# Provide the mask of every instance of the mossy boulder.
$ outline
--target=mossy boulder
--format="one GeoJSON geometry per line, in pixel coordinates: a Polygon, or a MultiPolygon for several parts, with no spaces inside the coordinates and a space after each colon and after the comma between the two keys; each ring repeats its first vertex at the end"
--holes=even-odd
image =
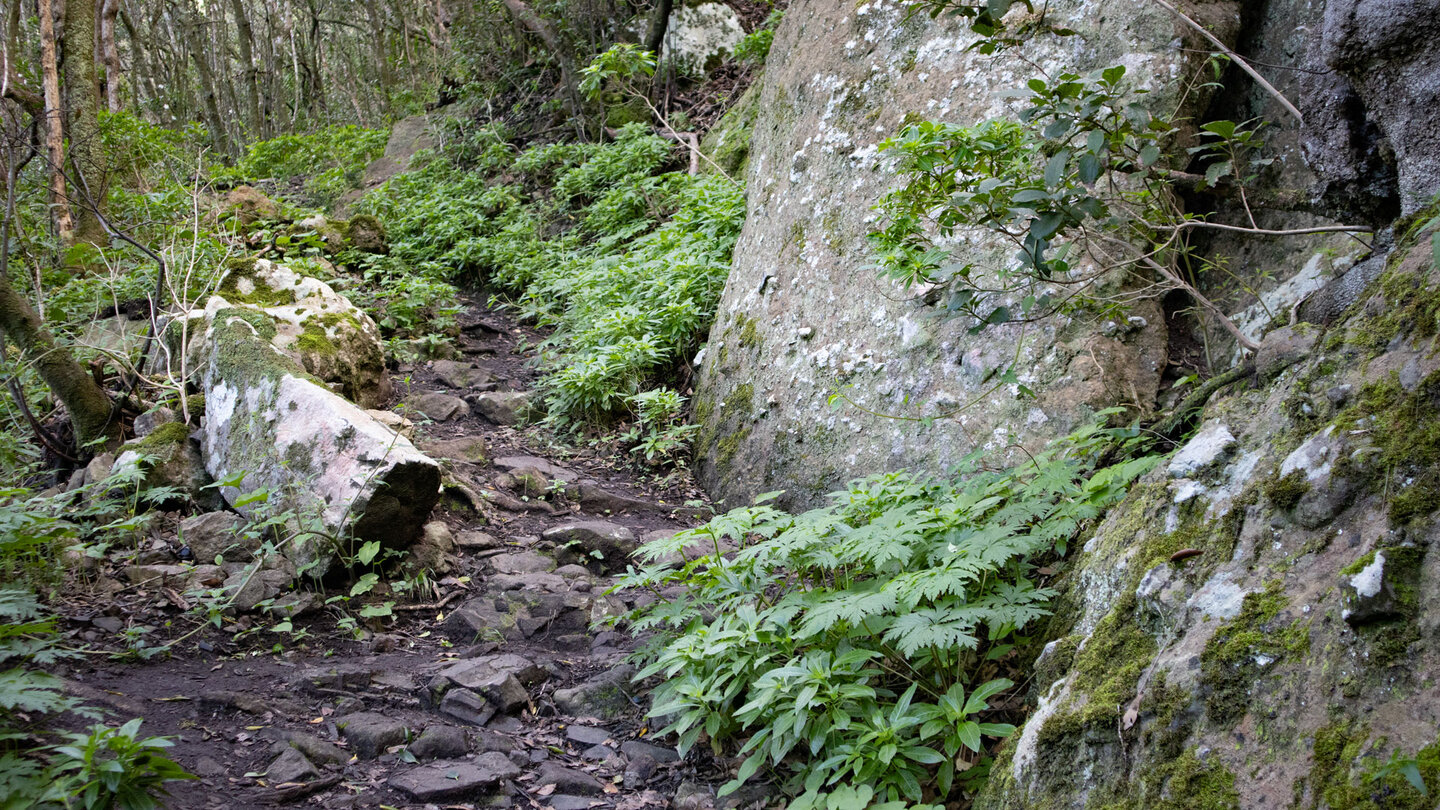
{"type": "Polygon", "coordinates": [[[171,422],[160,426],[142,438],[127,443],[120,448],[108,477],[135,475],[138,493],[161,507],[177,508],[190,499],[201,501],[211,497],[205,487],[210,483],[197,444],[190,439],[191,427],[179,422],[171,422]],[[170,496],[164,496],[163,491],[170,491],[170,496]]]}
{"type": "Polygon", "coordinates": [[[215,298],[207,309],[208,323],[199,342],[206,402],[203,446],[206,469],[216,479],[234,484],[221,487],[221,494],[244,515],[260,510],[294,512],[297,523],[318,522],[321,532],[295,533],[283,551],[297,569],[319,575],[327,569],[336,551],[335,537],[352,537],[361,542],[375,540],[389,547],[405,547],[412,543],[439,495],[440,467],[403,438],[307,372],[287,348],[278,344],[279,328],[288,322],[248,307],[223,306],[215,298]],[[242,497],[261,489],[269,490],[267,499],[253,500],[242,497]]]}
{"type": "Polygon", "coordinates": [[[172,357],[185,350],[190,371],[204,372],[205,357],[203,336],[219,311],[239,308],[251,314],[243,316],[279,350],[306,372],[363,408],[381,408],[391,397],[391,385],[385,369],[380,333],[372,319],[325,283],[268,260],[249,258],[231,261],[217,291],[202,310],[194,310],[169,324],[164,333],[172,357]]]}
{"type": "Polygon", "coordinates": [[[262,192],[249,185],[240,185],[231,190],[226,197],[225,212],[232,216],[240,225],[247,227],[263,219],[277,219],[283,211],[280,204],[272,200],[262,192]]]}

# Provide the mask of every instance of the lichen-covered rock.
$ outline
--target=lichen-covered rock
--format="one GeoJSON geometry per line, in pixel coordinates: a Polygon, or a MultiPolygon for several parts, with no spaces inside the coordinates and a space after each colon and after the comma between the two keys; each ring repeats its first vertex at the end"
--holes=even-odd
{"type": "MultiPolygon", "coordinates": [[[[1016,55],[987,56],[968,48],[976,39],[961,19],[914,14],[902,3],[806,0],[788,8],[768,58],[750,152],[747,189],[748,215],[704,357],[696,397],[698,474],[712,496],[733,506],[767,490],[784,489],[789,504],[812,504],[856,475],[902,467],[942,471],[976,449],[1004,452],[1017,439],[1031,449],[1068,432],[1098,409],[1124,403],[1144,412],[1153,408],[1167,357],[1167,318],[1155,301],[1142,302],[1112,334],[1101,334],[1091,318],[1005,325],[971,336],[969,322],[949,318],[919,290],[905,290],[864,269],[875,261],[865,235],[875,227],[873,206],[897,178],[877,145],[916,117],[965,124],[1013,114],[999,91],[1022,86],[1042,64],[1081,72],[1122,62],[1159,108],[1178,102],[1179,78],[1198,66],[1197,56],[1172,44],[1187,38],[1162,6],[1112,0],[1047,4],[1045,21],[1080,32],[1076,37],[1030,36],[1016,55]],[[1014,364],[1020,383],[995,386],[994,373],[1014,364]],[[954,415],[928,424],[883,418],[890,414],[908,417],[954,415]],[[837,387],[861,407],[829,407],[837,387]],[[1038,393],[1035,401],[1016,396],[1021,384],[1038,393]]],[[[1224,37],[1235,31],[1240,20],[1229,3],[1207,3],[1205,20],[1224,37]]],[[[970,257],[1000,265],[1014,252],[980,236],[970,257]]]]}
{"type": "Polygon", "coordinates": [[[1433,803],[1399,776],[1375,771],[1392,753],[1433,762],[1440,725],[1440,689],[1432,678],[1440,663],[1434,632],[1440,627],[1440,556],[1435,552],[1436,516],[1440,506],[1440,408],[1440,358],[1433,351],[1435,323],[1415,314],[1440,302],[1440,268],[1410,258],[1430,248],[1428,234],[1406,244],[1371,292],[1383,301],[1336,324],[1287,370],[1258,386],[1229,388],[1209,404],[1202,430],[1169,465],[1199,477],[1174,479],[1159,467],[1104,519],[1069,565],[1066,615],[1051,625],[1035,679],[1037,708],[1001,753],[977,808],[1157,807],[1167,810],[1249,807],[1430,807],[1433,803]]]}
{"type": "Polygon", "coordinates": [[[716,66],[735,49],[745,35],[737,14],[730,6],[721,3],[705,2],[697,4],[680,3],[671,13],[661,51],[663,59],[675,65],[683,75],[703,76],[706,71],[716,66]]]}
{"type": "MultiPolygon", "coordinates": [[[[203,376],[207,359],[203,342],[195,339],[204,333],[219,311],[235,308],[252,309],[269,321],[270,343],[308,373],[364,408],[378,408],[390,400],[391,388],[385,365],[379,330],[371,318],[322,281],[299,274],[287,267],[264,259],[233,260],[219,286],[218,294],[209,298],[204,309],[192,311],[169,323],[164,332],[173,357],[186,346],[187,372],[203,376]]],[[[172,359],[172,371],[180,370],[172,359]]]]}
{"type": "MultiPolygon", "coordinates": [[[[440,467],[402,437],[375,421],[364,410],[315,381],[275,344],[277,323],[265,313],[249,308],[216,306],[213,299],[202,340],[206,410],[203,445],[206,468],[218,481],[233,481],[238,474],[245,474],[239,486],[227,484],[220,492],[243,513],[253,513],[258,503],[241,504],[240,495],[267,487],[268,510],[293,509],[303,516],[316,518],[334,536],[378,541],[393,548],[410,545],[439,495],[440,467]]],[[[322,573],[335,550],[319,534],[298,533],[286,553],[299,567],[314,563],[322,573]]]]}
{"type": "Polygon", "coordinates": [[[248,226],[262,219],[275,219],[281,214],[281,207],[262,192],[248,185],[240,185],[231,190],[226,197],[226,209],[242,226],[248,226]]]}

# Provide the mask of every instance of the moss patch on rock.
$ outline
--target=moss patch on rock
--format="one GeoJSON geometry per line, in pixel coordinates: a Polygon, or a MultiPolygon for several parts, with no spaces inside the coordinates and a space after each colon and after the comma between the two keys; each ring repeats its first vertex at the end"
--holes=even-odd
{"type": "MultiPolygon", "coordinates": [[[[1306,810],[1341,810],[1433,810],[1436,801],[1428,790],[1440,784],[1440,743],[1432,743],[1408,758],[1404,752],[1397,752],[1397,758],[1411,760],[1427,787],[1427,793],[1423,793],[1411,784],[1398,768],[1384,768],[1380,759],[1367,757],[1366,747],[1371,735],[1368,727],[1344,720],[1339,720],[1316,731],[1313,749],[1313,766],[1307,778],[1297,782],[1294,806],[1306,810]]],[[[1384,747],[1382,739],[1376,747],[1384,747]]]]}
{"type": "Polygon", "coordinates": [[[1219,628],[1207,643],[1201,657],[1201,682],[1209,692],[1206,702],[1207,714],[1211,721],[1226,727],[1233,726],[1247,711],[1250,701],[1250,689],[1281,660],[1308,652],[1310,644],[1308,625],[1277,620],[1288,603],[1280,580],[1272,580],[1263,591],[1249,594],[1244,598],[1239,615],[1219,628]]]}
{"type": "Polygon", "coordinates": [[[1440,371],[1428,376],[1411,391],[1406,391],[1395,376],[1364,386],[1354,404],[1337,416],[1337,425],[1344,430],[1364,428],[1380,452],[1367,464],[1371,473],[1362,479],[1388,495],[1389,518],[1394,526],[1427,516],[1440,508],[1440,371]]]}

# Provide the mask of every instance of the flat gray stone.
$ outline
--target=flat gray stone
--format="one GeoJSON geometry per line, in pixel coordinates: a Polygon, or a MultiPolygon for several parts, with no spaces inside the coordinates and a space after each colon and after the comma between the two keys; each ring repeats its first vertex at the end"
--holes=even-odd
{"type": "Polygon", "coordinates": [[[627,528],[605,521],[579,521],[551,528],[542,533],[542,539],[555,543],[561,551],[557,556],[561,562],[581,564],[604,573],[624,570],[631,554],[639,547],[633,532],[627,528]]]}
{"type": "Polygon", "coordinates": [[[482,695],[469,689],[456,688],[448,691],[442,699],[439,708],[440,713],[457,720],[476,726],[484,726],[496,713],[496,707],[482,695]]]}
{"type": "Polygon", "coordinates": [[[449,388],[459,390],[492,381],[493,376],[488,370],[475,367],[472,363],[447,360],[438,360],[433,363],[433,370],[438,378],[449,388]]]}
{"type": "Polygon", "coordinates": [[[244,520],[237,514],[230,512],[211,512],[186,518],[179,525],[179,539],[191,549],[195,562],[211,564],[218,556],[225,556],[230,562],[250,560],[262,538],[245,539],[238,532],[244,520]]]}
{"type": "Polygon", "coordinates": [[[406,749],[419,760],[459,758],[469,753],[470,748],[465,731],[457,727],[440,724],[432,724],[414,741],[406,749]]]}
{"type": "Polygon", "coordinates": [[[487,457],[487,447],[483,438],[473,436],[449,439],[431,439],[423,440],[418,444],[421,451],[432,457],[483,465],[487,457]]]}
{"type": "Polygon", "coordinates": [[[490,559],[491,566],[498,572],[505,574],[527,574],[549,572],[556,569],[556,561],[550,557],[535,551],[521,551],[497,556],[490,559]]]}
{"type": "Polygon", "coordinates": [[[496,468],[508,472],[527,468],[537,470],[549,478],[565,481],[573,481],[579,478],[578,474],[572,470],[539,457],[527,456],[509,456],[494,459],[493,463],[496,468]]]}
{"type": "Polygon", "coordinates": [[[474,399],[475,409],[488,420],[499,425],[512,425],[517,424],[531,417],[534,408],[532,394],[528,392],[505,392],[496,391],[478,394],[474,399]]]}
{"type": "Polygon", "coordinates": [[[631,681],[635,669],[627,664],[621,664],[570,688],[555,690],[554,697],[556,705],[563,713],[578,717],[595,717],[603,720],[622,716],[632,709],[630,698],[635,688],[631,681]]]}
{"type": "Polygon", "coordinates": [[[537,786],[555,785],[555,793],[582,796],[596,796],[603,795],[603,785],[592,776],[563,766],[553,762],[546,762],[541,767],[534,782],[537,786]]]}
{"type": "Polygon", "coordinates": [[[549,671],[528,658],[512,653],[503,653],[469,658],[455,663],[440,672],[439,676],[460,687],[479,690],[495,682],[495,675],[512,674],[525,686],[534,686],[549,679],[549,671]]]}
{"type": "Polygon", "coordinates": [[[388,781],[391,786],[421,802],[429,802],[460,799],[477,798],[502,781],[520,776],[521,771],[504,754],[493,752],[483,754],[472,761],[439,761],[394,775],[388,781]]]}
{"type": "Polygon", "coordinates": [[[605,806],[604,802],[594,798],[561,794],[553,794],[543,801],[552,810],[587,810],[591,807],[598,806],[605,806]]]}
{"type": "Polygon", "coordinates": [[[674,762],[680,759],[678,752],[673,748],[658,746],[632,739],[621,744],[620,751],[628,757],[634,757],[642,755],[649,756],[657,762],[674,762]]]}
{"type": "Polygon", "coordinates": [[[283,753],[284,748],[292,748],[301,752],[311,762],[320,765],[342,765],[350,760],[351,755],[332,743],[311,735],[299,732],[279,731],[280,738],[275,747],[275,753],[283,753]]]}
{"type": "Polygon", "coordinates": [[[466,530],[459,533],[455,538],[455,543],[458,548],[465,550],[485,550],[498,548],[503,545],[501,541],[486,532],[475,530],[466,530]]]}
{"type": "Polygon", "coordinates": [[[601,745],[612,738],[611,732],[606,728],[571,724],[566,729],[566,736],[569,740],[586,745],[601,745]]]}
{"type": "Polygon", "coordinates": [[[404,743],[407,736],[407,726],[400,721],[372,712],[361,712],[337,719],[336,724],[350,747],[361,760],[376,759],[386,748],[404,743]]]}
{"type": "Polygon", "coordinates": [[[469,415],[471,411],[469,403],[458,397],[437,392],[427,392],[413,396],[406,401],[408,405],[434,421],[441,422],[451,421],[469,415]]]}

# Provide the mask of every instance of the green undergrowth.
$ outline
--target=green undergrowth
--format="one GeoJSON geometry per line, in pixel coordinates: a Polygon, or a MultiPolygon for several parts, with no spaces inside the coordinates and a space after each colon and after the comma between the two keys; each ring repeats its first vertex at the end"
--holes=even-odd
{"type": "Polygon", "coordinates": [[[1308,810],[1432,810],[1437,802],[1433,790],[1440,786],[1440,742],[1432,743],[1411,755],[1395,749],[1386,760],[1379,759],[1378,750],[1387,747],[1383,737],[1371,743],[1370,728],[1340,719],[1318,730],[1314,737],[1312,769],[1307,779],[1297,780],[1294,806],[1308,810]]]}
{"type": "Polygon", "coordinates": [[[660,675],[651,715],[668,719],[683,751],[707,739],[715,749],[744,759],[731,791],[763,769],[774,772],[801,806],[830,806],[859,790],[877,802],[945,801],[976,793],[990,771],[993,740],[1010,735],[1015,714],[995,706],[1023,678],[1036,621],[1049,614],[1055,594],[1039,567],[1064,555],[1070,542],[1158,461],[1146,455],[1104,465],[1098,459],[1134,434],[1088,427],[1055,444],[1023,465],[1003,470],[983,469],[973,457],[947,482],[896,472],[855,481],[821,508],[794,516],[760,502],[640,550],[645,567],[628,572],[617,588],[667,594],[626,617],[637,631],[655,631],[639,654],[640,678],[660,675]]]}
{"type": "Polygon", "coordinates": [[[290,181],[303,178],[303,202],[314,207],[325,207],[334,203],[346,191],[356,187],[366,166],[384,152],[388,134],[385,129],[367,129],[351,125],[334,125],[306,133],[284,135],[250,144],[245,155],[232,167],[218,167],[211,174],[216,183],[232,185],[268,180],[290,181]]]}
{"type": "MultiPolygon", "coordinates": [[[[420,291],[441,299],[457,285],[487,284],[502,291],[521,315],[555,331],[540,347],[542,385],[551,419],[560,424],[609,420],[639,413],[635,397],[673,380],[699,346],[718,302],[744,215],[743,190],[724,177],[667,171],[675,162],[674,146],[640,124],[631,124],[606,143],[556,143],[517,148],[502,128],[490,125],[454,135],[445,148],[422,159],[423,165],[367,196],[357,207],[381,219],[390,239],[390,255],[365,257],[366,274],[384,288],[427,287],[420,291]]],[[[389,309],[390,330],[418,334],[429,325],[422,316],[406,321],[389,309]]]]}

